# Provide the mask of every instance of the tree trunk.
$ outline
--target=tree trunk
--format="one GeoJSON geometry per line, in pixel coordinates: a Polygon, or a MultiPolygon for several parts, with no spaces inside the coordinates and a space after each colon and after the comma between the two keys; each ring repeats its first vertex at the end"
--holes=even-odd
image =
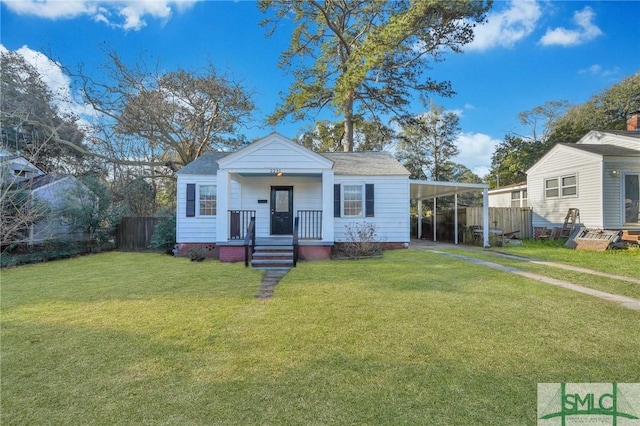
{"type": "Polygon", "coordinates": [[[345,152],[350,152],[354,150],[353,142],[354,138],[353,117],[353,108],[354,98],[353,94],[349,94],[345,103],[344,114],[344,126],[343,147],[345,152]]]}

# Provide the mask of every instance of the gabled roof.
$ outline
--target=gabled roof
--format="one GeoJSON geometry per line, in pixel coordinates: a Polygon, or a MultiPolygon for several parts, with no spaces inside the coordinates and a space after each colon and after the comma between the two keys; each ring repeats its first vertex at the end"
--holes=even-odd
{"type": "Polygon", "coordinates": [[[247,147],[235,152],[207,152],[181,169],[175,174],[182,175],[215,175],[220,167],[219,160],[225,159],[224,163],[228,163],[228,160],[236,161],[249,154],[262,148],[271,142],[282,143],[291,151],[298,152],[304,159],[318,159],[314,161],[323,167],[332,168],[335,175],[354,176],[406,176],[410,174],[389,152],[348,152],[316,153],[296,143],[277,133],[273,133],[268,136],[257,141],[247,147]]]}
{"type": "Polygon", "coordinates": [[[215,175],[219,168],[218,162],[217,161],[231,154],[230,152],[216,152],[208,151],[176,172],[179,175],[215,175]]]}
{"type": "Polygon", "coordinates": [[[629,148],[619,146],[610,144],[569,144],[563,143],[557,145],[567,146],[567,147],[576,149],[596,154],[603,156],[640,156],[640,150],[636,150],[629,148]]]}
{"type": "Polygon", "coordinates": [[[360,176],[391,176],[395,175],[406,176],[410,174],[389,152],[379,152],[369,151],[367,152],[343,152],[321,153],[321,155],[334,162],[333,170],[335,175],[360,176]]]}

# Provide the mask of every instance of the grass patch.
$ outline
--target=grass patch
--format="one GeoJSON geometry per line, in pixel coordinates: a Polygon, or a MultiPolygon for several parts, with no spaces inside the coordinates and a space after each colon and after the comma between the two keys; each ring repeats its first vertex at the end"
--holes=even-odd
{"type": "MultiPolygon", "coordinates": [[[[603,291],[609,293],[622,295],[633,298],[640,299],[640,284],[617,279],[563,269],[550,266],[532,263],[524,259],[507,258],[493,253],[494,250],[486,250],[482,251],[476,250],[452,249],[447,248],[439,250],[495,263],[500,265],[507,266],[549,277],[567,281],[578,285],[603,291]]],[[[630,262],[636,261],[630,257],[620,258],[618,258],[630,262]]],[[[584,268],[593,269],[588,266],[575,264],[574,266],[580,266],[584,268]]]]}
{"type": "Polygon", "coordinates": [[[536,424],[536,387],[538,382],[640,382],[639,313],[593,298],[490,269],[470,267],[468,263],[426,251],[400,250],[386,253],[383,259],[352,261],[302,262],[276,288],[274,298],[266,302],[256,299],[261,274],[237,264],[199,263],[152,254],[111,253],[2,271],[2,424],[112,424],[116,423],[209,424],[536,424]]]}
{"type": "Polygon", "coordinates": [[[636,278],[640,278],[640,249],[616,250],[607,250],[602,252],[568,249],[563,246],[565,240],[552,241],[523,240],[521,246],[511,246],[500,248],[493,248],[492,250],[519,256],[531,257],[540,260],[553,261],[592,269],[603,272],[636,278]]]}

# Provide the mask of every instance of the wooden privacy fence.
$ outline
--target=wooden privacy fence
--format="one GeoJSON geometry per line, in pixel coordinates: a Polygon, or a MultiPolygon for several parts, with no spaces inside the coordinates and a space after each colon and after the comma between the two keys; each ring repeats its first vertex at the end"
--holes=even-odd
{"type": "Polygon", "coordinates": [[[116,228],[115,235],[117,249],[124,250],[145,250],[149,249],[155,226],[159,218],[151,217],[124,217],[116,228]]]}
{"type": "MultiPolygon", "coordinates": [[[[532,208],[510,207],[504,208],[489,208],[489,227],[492,228],[502,229],[505,233],[519,231],[516,235],[519,239],[530,239],[534,237],[532,223],[532,208]]],[[[474,226],[483,226],[482,207],[467,207],[464,222],[467,227],[474,226]]]]}

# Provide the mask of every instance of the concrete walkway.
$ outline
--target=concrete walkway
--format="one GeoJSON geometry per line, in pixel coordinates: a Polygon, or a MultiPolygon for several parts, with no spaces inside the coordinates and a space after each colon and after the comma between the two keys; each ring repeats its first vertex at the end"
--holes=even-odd
{"type": "Polygon", "coordinates": [[[265,270],[261,282],[258,292],[257,298],[260,300],[266,300],[270,299],[273,295],[274,290],[276,286],[287,273],[289,272],[290,268],[280,268],[278,269],[273,269],[265,270]]]}
{"type": "MultiPolygon", "coordinates": [[[[437,249],[446,247],[474,251],[481,251],[470,247],[449,244],[431,243],[422,243],[422,241],[412,241],[410,248],[419,249],[427,249],[439,254],[444,255],[487,267],[498,270],[511,273],[535,280],[599,298],[619,304],[624,307],[635,310],[640,310],[640,300],[621,295],[609,293],[585,287],[561,280],[542,275],[524,271],[516,268],[504,266],[499,264],[456,254],[444,252],[437,249]]],[[[603,273],[584,268],[570,266],[553,262],[544,262],[522,257],[507,255],[501,253],[482,251],[481,252],[495,255],[513,258],[534,263],[566,269],[583,273],[588,273],[609,278],[613,278],[630,282],[640,284],[640,280],[632,278],[603,273]]]]}

